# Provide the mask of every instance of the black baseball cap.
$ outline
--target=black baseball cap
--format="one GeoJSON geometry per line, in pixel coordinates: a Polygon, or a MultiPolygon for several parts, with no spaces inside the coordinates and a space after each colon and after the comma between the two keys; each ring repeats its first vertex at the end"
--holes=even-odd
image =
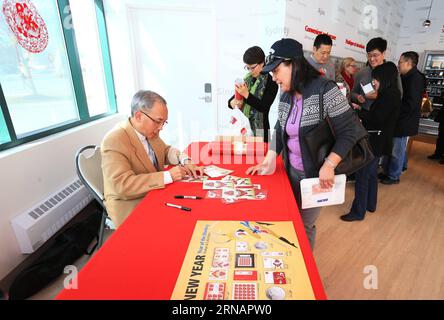
{"type": "Polygon", "coordinates": [[[270,50],[270,54],[266,57],[265,61],[265,65],[260,73],[264,74],[268,73],[276,68],[282,61],[287,60],[291,60],[295,58],[302,57],[303,55],[303,48],[302,44],[295,40],[290,38],[283,38],[272,45],[270,50]]]}

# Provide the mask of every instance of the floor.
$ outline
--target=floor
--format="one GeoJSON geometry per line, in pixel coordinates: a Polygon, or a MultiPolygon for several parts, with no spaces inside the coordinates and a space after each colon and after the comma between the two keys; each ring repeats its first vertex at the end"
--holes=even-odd
{"type": "MultiPolygon", "coordinates": [[[[319,272],[328,298],[332,300],[355,299],[444,299],[444,166],[425,157],[434,151],[433,145],[415,142],[411,151],[409,161],[409,169],[402,175],[400,184],[391,186],[379,185],[378,210],[374,213],[368,213],[364,221],[347,223],[340,220],[338,216],[347,213],[353,198],[354,187],[352,183],[347,185],[345,205],[324,208],[317,223],[318,230],[316,247],[314,253],[319,272]]],[[[63,280],[67,275],[63,275],[52,284],[31,298],[35,300],[53,299],[63,287],[63,280]]],[[[80,269],[89,260],[86,256],[74,263],[80,269]]]]}
{"type": "Polygon", "coordinates": [[[322,211],[317,223],[318,228],[317,240],[314,256],[329,300],[330,299],[444,299],[444,166],[435,161],[428,160],[426,156],[433,153],[434,145],[415,142],[411,151],[409,161],[409,169],[402,175],[400,184],[387,186],[379,183],[378,196],[378,207],[376,213],[367,213],[365,221],[343,222],[338,216],[349,212],[354,195],[354,184],[348,184],[345,205],[332,207],[322,211]],[[374,283],[378,289],[366,289],[365,285],[368,281],[370,276],[366,267],[376,271],[371,274],[376,276],[374,283]]]}

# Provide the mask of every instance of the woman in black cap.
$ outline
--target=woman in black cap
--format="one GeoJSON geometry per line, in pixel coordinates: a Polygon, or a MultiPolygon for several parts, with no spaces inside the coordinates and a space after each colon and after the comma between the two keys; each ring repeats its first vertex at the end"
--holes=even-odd
{"type": "Polygon", "coordinates": [[[380,156],[387,155],[391,155],[393,146],[393,136],[399,116],[401,105],[401,94],[398,88],[398,70],[395,64],[390,61],[378,66],[372,70],[373,85],[377,94],[377,98],[370,107],[369,111],[362,109],[360,112],[360,117],[364,126],[368,131],[370,135],[370,142],[375,158],[367,165],[356,172],[355,195],[351,210],[348,214],[341,216],[342,220],[347,221],[364,220],[366,211],[375,212],[377,204],[378,179],[377,175],[378,161],[380,156]]]}
{"type": "Polygon", "coordinates": [[[248,119],[255,136],[263,136],[265,142],[268,142],[268,138],[270,127],[268,116],[270,108],[275,99],[278,90],[278,86],[272,79],[271,75],[267,74],[261,74],[264,65],[265,55],[262,49],[256,45],[246,50],[243,56],[243,60],[245,64],[245,68],[248,72],[244,78],[244,84],[235,89],[239,95],[243,97],[243,100],[237,100],[233,95],[228,101],[228,108],[240,108],[248,119]]]}
{"type": "Polygon", "coordinates": [[[320,73],[310,65],[303,55],[302,45],[294,39],[283,39],[273,44],[270,54],[267,58],[263,73],[272,72],[273,80],[280,86],[282,94],[280,99],[278,120],[275,126],[275,130],[267,155],[262,163],[248,169],[246,174],[270,174],[274,170],[275,158],[282,152],[285,165],[311,247],[314,248],[315,236],[315,222],[320,212],[320,208],[301,209],[301,200],[300,181],[305,178],[319,177],[321,189],[330,189],[334,182],[335,168],[351,149],[356,142],[353,118],[355,114],[335,83],[322,78],[320,73]],[[329,116],[336,135],[336,142],[331,152],[326,158],[320,170],[310,156],[304,136],[320,123],[319,114],[319,92],[324,85],[324,114],[329,116]]]}

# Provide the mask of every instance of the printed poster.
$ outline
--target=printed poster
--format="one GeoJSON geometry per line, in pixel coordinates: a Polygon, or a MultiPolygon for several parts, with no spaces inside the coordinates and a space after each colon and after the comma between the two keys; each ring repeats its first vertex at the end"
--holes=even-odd
{"type": "Polygon", "coordinates": [[[292,221],[276,222],[252,221],[197,221],[184,261],[171,298],[175,300],[310,300],[315,298],[292,221]]]}

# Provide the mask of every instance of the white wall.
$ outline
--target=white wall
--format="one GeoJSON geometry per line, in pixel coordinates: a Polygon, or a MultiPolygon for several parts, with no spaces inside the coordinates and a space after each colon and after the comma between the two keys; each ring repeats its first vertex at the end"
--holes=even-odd
{"type": "Polygon", "coordinates": [[[365,47],[370,38],[383,37],[388,41],[387,60],[397,59],[396,51],[406,0],[391,1],[385,0],[368,0],[364,1],[348,0],[292,0],[287,2],[286,19],[285,25],[288,30],[289,36],[301,42],[305,50],[312,50],[313,43],[316,36],[312,30],[316,30],[336,36],[332,55],[340,57],[350,56],[359,61],[367,62],[365,47]]]}
{"type": "MultiPolygon", "coordinates": [[[[249,0],[247,1],[227,0],[225,1],[216,1],[217,31],[218,55],[217,59],[218,107],[219,130],[221,133],[227,127],[229,119],[229,114],[227,106],[228,100],[234,93],[234,79],[245,76],[244,64],[242,60],[243,55],[246,49],[253,46],[260,46],[267,55],[272,44],[276,41],[286,36],[288,31],[284,28],[285,14],[285,1],[277,0],[272,1],[268,0],[249,0]]],[[[269,119],[272,128],[277,119],[277,110],[278,96],[270,110],[269,119]]]]}
{"type": "Polygon", "coordinates": [[[426,50],[444,50],[444,1],[440,0],[433,1],[432,12],[431,10],[430,19],[432,23],[429,28],[423,28],[423,21],[426,20],[428,15],[431,1],[429,0],[408,0],[407,5],[404,11],[404,17],[399,38],[399,43],[397,51],[398,58],[404,51],[415,51],[420,54],[426,50]]]}
{"type": "Polygon", "coordinates": [[[115,115],[79,127],[8,150],[0,152],[0,183],[2,187],[0,194],[0,279],[7,275],[10,271],[26,258],[20,251],[14,234],[10,225],[10,219],[30,208],[44,199],[49,195],[54,193],[73,181],[76,177],[74,157],[76,152],[79,148],[88,144],[99,144],[107,131],[124,118],[120,115],[115,115]]]}
{"type": "MultiPolygon", "coordinates": [[[[235,1],[237,0],[215,1],[192,0],[188,1],[178,0],[165,2],[158,0],[125,0],[117,2],[107,2],[105,6],[107,19],[112,60],[116,82],[117,97],[120,110],[128,112],[131,99],[136,89],[135,75],[133,71],[134,59],[131,47],[130,32],[126,7],[130,6],[147,5],[153,6],[162,5],[186,7],[209,8],[215,12],[217,57],[215,57],[217,74],[217,87],[213,89],[213,97],[216,101],[218,125],[219,132],[227,126],[229,119],[229,112],[227,106],[227,102],[230,96],[234,94],[234,79],[242,77],[245,73],[242,57],[247,48],[256,45],[260,46],[267,53],[272,43],[284,36],[285,1],[255,0],[235,1]]],[[[274,123],[277,118],[277,104],[275,104],[270,113],[270,122],[274,123]]],[[[199,64],[198,60],[189,63],[199,64]]],[[[200,121],[209,121],[209,119],[200,119],[200,121]]],[[[199,50],[195,48],[198,57],[199,50]]],[[[174,73],[170,76],[174,79],[174,73]]]]}

